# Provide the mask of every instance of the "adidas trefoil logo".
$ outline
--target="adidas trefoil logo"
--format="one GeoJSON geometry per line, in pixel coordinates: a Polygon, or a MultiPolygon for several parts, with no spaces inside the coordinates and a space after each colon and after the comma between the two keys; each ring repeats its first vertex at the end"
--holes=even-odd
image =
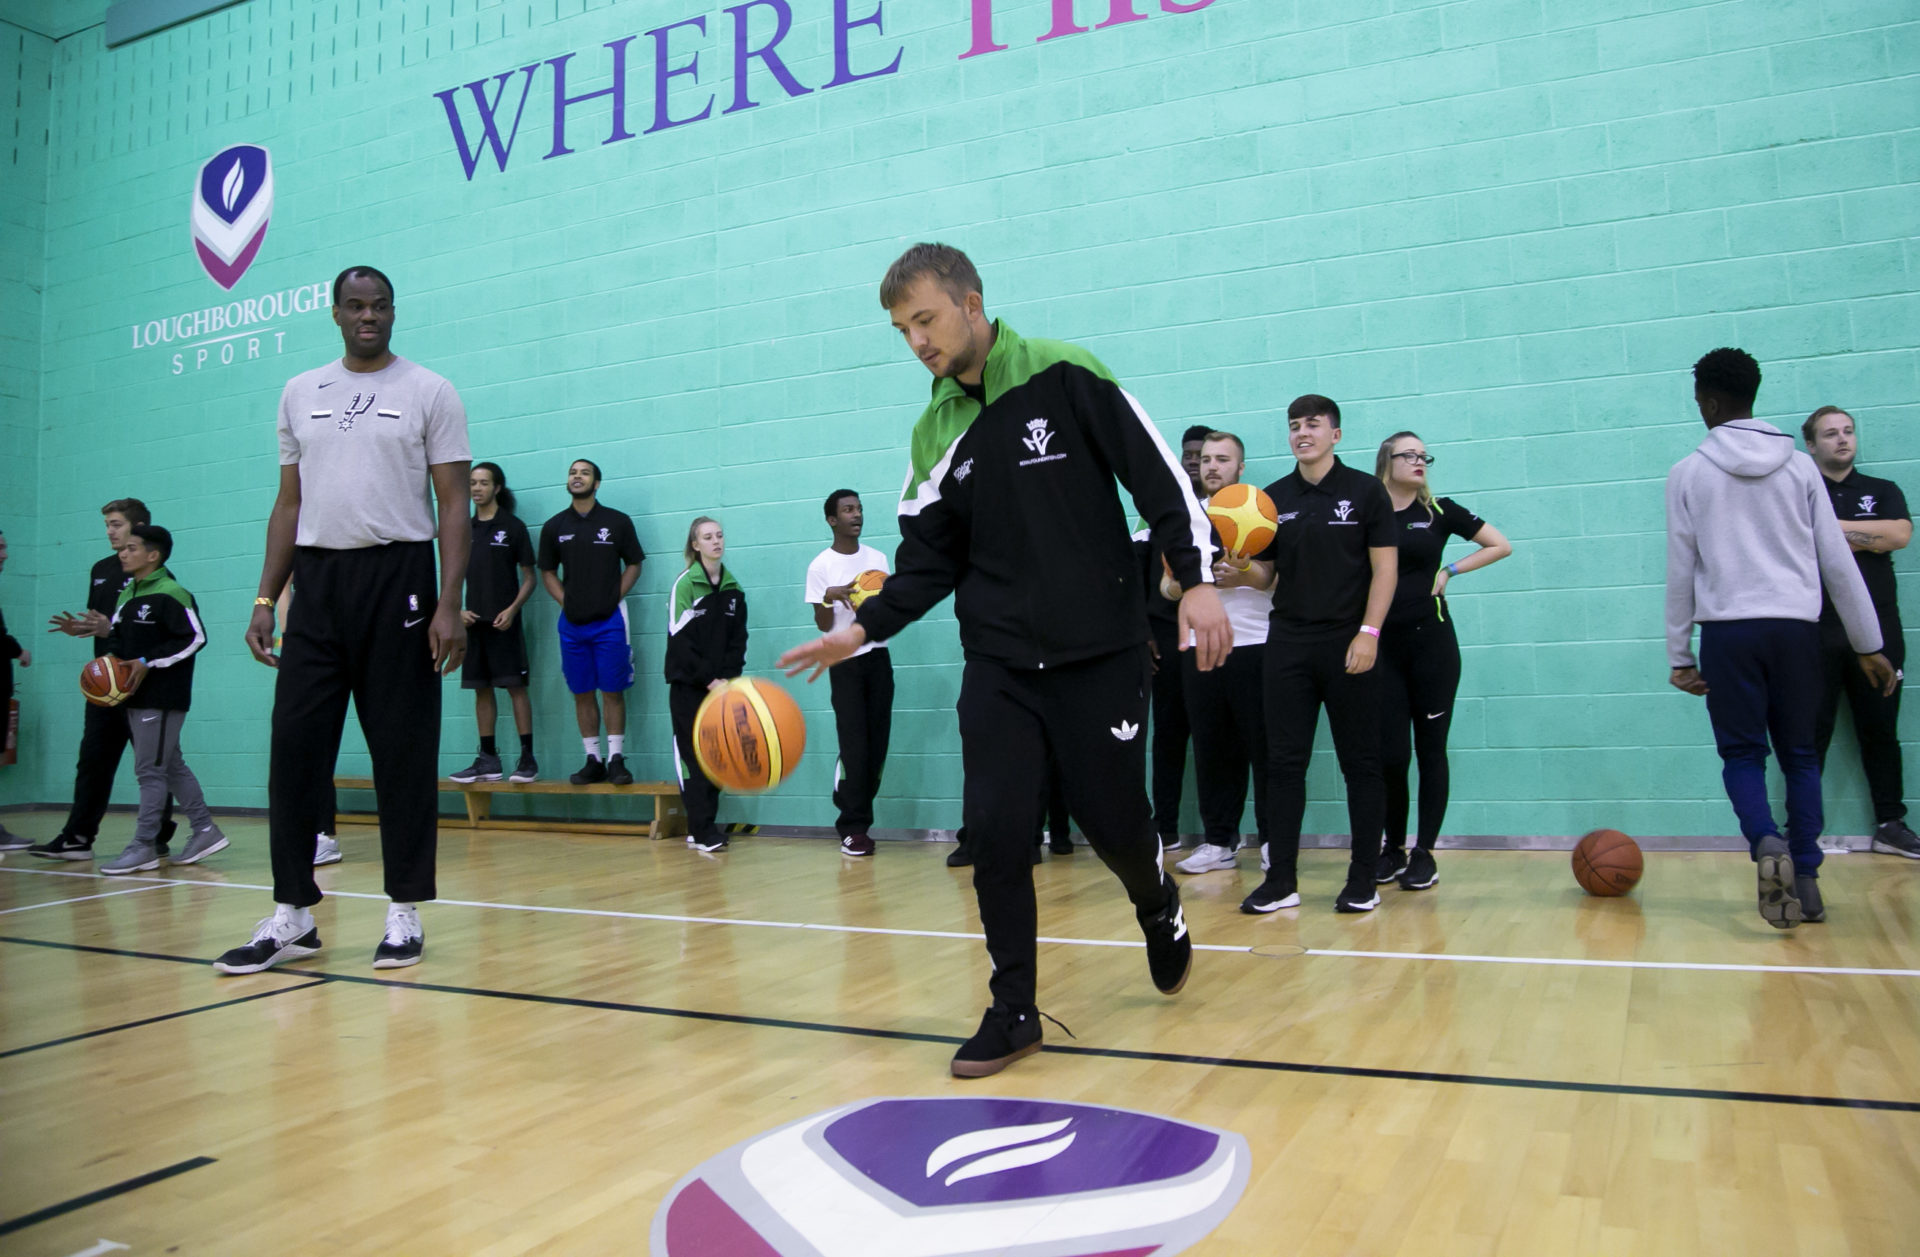
{"type": "Polygon", "coordinates": [[[1116,739],[1124,742],[1134,740],[1139,730],[1139,725],[1123,720],[1119,725],[1110,729],[1110,731],[1116,739]]]}

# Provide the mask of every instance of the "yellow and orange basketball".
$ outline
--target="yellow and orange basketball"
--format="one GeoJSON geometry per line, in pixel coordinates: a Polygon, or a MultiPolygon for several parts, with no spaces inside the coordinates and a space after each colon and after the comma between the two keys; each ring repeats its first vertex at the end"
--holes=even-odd
{"type": "Polygon", "coordinates": [[[887,578],[887,573],[877,569],[870,569],[859,574],[852,583],[851,600],[853,607],[857,609],[868,598],[881,590],[887,578]]]}
{"type": "Polygon", "coordinates": [[[91,660],[83,667],[79,682],[81,691],[89,703],[102,706],[117,706],[125,701],[132,689],[132,670],[124,661],[110,655],[91,660]]]}
{"type": "Polygon", "coordinates": [[[702,773],[724,790],[747,793],[771,789],[789,777],[804,751],[806,736],[804,717],[794,699],[778,684],[764,679],[736,678],[709,693],[694,716],[694,750],[702,773]]]}
{"type": "Polygon", "coordinates": [[[1205,509],[1227,550],[1244,557],[1258,554],[1271,542],[1277,529],[1278,513],[1270,498],[1260,488],[1242,483],[1227,486],[1212,496],[1205,509]]]}

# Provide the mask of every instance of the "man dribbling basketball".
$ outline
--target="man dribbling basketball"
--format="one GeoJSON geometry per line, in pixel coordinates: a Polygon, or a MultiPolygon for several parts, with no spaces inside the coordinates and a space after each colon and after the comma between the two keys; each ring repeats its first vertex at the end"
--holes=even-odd
{"type": "Polygon", "coordinates": [[[950,1064],[954,1076],[984,1077],[1041,1048],[1036,992],[1037,917],[1029,847],[1036,828],[1050,751],[1058,763],[1071,809],[1095,850],[1124,884],[1146,938],[1152,981],[1166,995],[1182,989],[1191,967],[1191,946],[1174,884],[1160,868],[1145,787],[1146,710],[1150,671],[1143,592],[1114,479],[1129,488],[1181,587],[1179,640],[1193,633],[1199,668],[1216,668],[1232,646],[1226,615],[1210,581],[1210,526],[1174,454],[1133,400],[1091,354],[1067,343],[1024,339],[1001,321],[986,318],[980,276],[963,252],[923,243],[896,260],[881,285],[881,303],[910,348],[935,377],[931,401],[912,432],[910,472],[899,508],[902,537],[893,578],[858,609],[853,622],[786,653],[779,662],[791,675],[811,667],[813,675],[851,656],[866,640],[887,640],[953,593],[966,663],[958,705],[975,888],[990,957],[994,1003],[950,1064]]]}

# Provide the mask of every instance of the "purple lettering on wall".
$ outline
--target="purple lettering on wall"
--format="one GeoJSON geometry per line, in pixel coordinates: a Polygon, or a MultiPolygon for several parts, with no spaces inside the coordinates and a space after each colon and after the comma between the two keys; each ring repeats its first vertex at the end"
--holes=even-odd
{"type": "Polygon", "coordinates": [[[856,19],[850,19],[848,11],[849,0],[834,0],[834,28],[835,76],[823,86],[834,87],[862,80],[894,74],[899,70],[904,54],[904,47],[897,48],[893,60],[881,69],[855,73],[851,68],[850,51],[851,32],[855,27],[870,26],[884,36],[883,4],[876,2],[872,14],[856,19]]]}
{"type": "Polygon", "coordinates": [[[677,119],[670,117],[668,95],[672,79],[686,75],[698,84],[698,52],[693,53],[684,65],[670,66],[669,40],[673,31],[687,27],[695,28],[702,34],[706,34],[706,18],[702,16],[671,24],[646,32],[655,42],[655,122],[646,132],[651,134],[667,129],[705,120],[712,114],[713,96],[709,94],[706,104],[697,115],[677,119]]]}
{"type": "MultiPolygon", "coordinates": [[[[492,102],[488,101],[483,90],[486,79],[462,85],[471,95],[480,119],[482,143],[491,149],[498,168],[504,172],[525,106],[533,77],[539,63],[496,75],[492,102]],[[517,73],[524,75],[519,102],[511,126],[503,140],[497,125],[498,110],[508,81],[517,73]]],[[[470,181],[475,173],[480,155],[480,145],[470,145],[455,99],[462,88],[455,87],[434,94],[442,102],[455,139],[466,178],[470,181]]]]}
{"type": "Polygon", "coordinates": [[[1006,50],[1008,45],[995,42],[993,32],[993,0],[971,0],[970,13],[971,44],[968,50],[960,54],[960,59],[1006,50]]]}
{"type": "Polygon", "coordinates": [[[794,77],[777,53],[778,46],[791,30],[792,16],[787,0],[748,0],[743,4],[725,10],[734,18],[734,96],[732,105],[723,112],[730,113],[756,107],[758,103],[749,96],[749,60],[758,58],[790,98],[812,92],[794,77]],[[765,7],[774,10],[777,24],[771,37],[757,49],[748,48],[750,15],[754,9],[765,7]]]}
{"type": "Polygon", "coordinates": [[[549,159],[574,152],[565,142],[565,115],[567,107],[603,96],[612,96],[612,131],[604,144],[634,138],[634,133],[627,129],[625,122],[626,104],[626,48],[637,36],[628,36],[604,45],[613,52],[612,82],[609,87],[572,96],[566,94],[566,64],[575,56],[572,52],[546,62],[553,67],[553,146],[543,159],[549,159]]]}

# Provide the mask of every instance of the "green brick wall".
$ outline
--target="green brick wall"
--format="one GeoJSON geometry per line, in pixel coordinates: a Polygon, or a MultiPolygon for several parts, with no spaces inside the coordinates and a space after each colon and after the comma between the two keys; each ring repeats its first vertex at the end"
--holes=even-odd
{"type": "MultiPolygon", "coordinates": [[[[1080,32],[1052,38],[1053,0],[993,0],[993,52],[977,56],[967,0],[850,0],[852,71],[899,70],[835,87],[834,0],[790,0],[779,62],[807,92],[789,98],[765,60],[748,60],[749,108],[736,109],[731,14],[706,0],[255,0],[112,51],[96,26],[54,43],[0,24],[0,157],[11,143],[0,315],[1,485],[17,558],[0,585],[12,622],[31,626],[80,598],[82,570],[100,554],[98,503],[135,492],[179,537],[178,573],[203,600],[213,635],[187,746],[216,804],[262,806],[270,676],[240,646],[275,477],[273,414],[281,382],[338,350],[324,315],[285,320],[257,359],[172,373],[167,350],[130,348],[136,324],[226,300],[191,255],[187,202],[198,165],[231,143],[265,144],[275,158],[276,204],[265,246],[234,298],[324,281],[350,261],[382,265],[400,287],[398,349],[451,377],[469,405],[476,455],[503,463],[533,523],[560,508],[566,461],[586,454],[607,469],[603,500],[635,515],[650,558],[633,601],[640,675],[630,756],[645,776],[671,776],[660,668],[666,590],[691,516],[720,515],[752,606],[751,670],[812,631],[799,589],[828,490],[856,487],[889,549],[906,433],[928,386],[876,307],[877,278],[905,243],[935,237],[968,247],[985,272],[990,307],[1025,332],[1081,340],[1111,364],[1170,436],[1198,421],[1239,431],[1262,481],[1283,472],[1283,406],[1306,390],[1340,399],[1355,462],[1393,429],[1417,428],[1440,456],[1435,480],[1510,534],[1516,556],[1455,586],[1467,670],[1455,722],[1453,833],[1565,836],[1604,823],[1651,836],[1730,832],[1703,710],[1663,684],[1661,479],[1699,436],[1686,368],[1706,348],[1739,343],[1764,362],[1763,415],[1787,426],[1828,401],[1860,415],[1867,464],[1918,491],[1920,17],[1909,2],[1219,0],[1182,15],[1153,0],[1066,0],[1080,32]],[[533,86],[504,172],[484,149],[468,179],[440,97],[450,90],[477,145],[472,82],[513,104],[528,66],[533,86]],[[624,140],[604,96],[568,108],[565,155],[552,158],[554,58],[576,94],[609,85],[613,44],[629,37],[624,140]],[[654,47],[701,70],[669,79],[670,113],[706,121],[656,130],[654,47]]],[[[896,643],[901,692],[882,825],[957,825],[956,635],[944,610],[896,643]]],[[[28,721],[21,765],[0,775],[0,803],[63,797],[81,716],[70,686],[80,644],[42,638],[41,665],[22,677],[28,721]]],[[[803,691],[815,748],[780,794],[726,802],[723,819],[830,825],[831,723],[824,686],[803,691]]],[[[541,757],[550,774],[577,766],[571,708],[558,679],[551,604],[530,611],[541,757]]],[[[1870,820],[1848,740],[1829,775],[1831,827],[1861,833],[1870,820]]],[[[1309,831],[1343,829],[1337,774],[1327,752],[1313,766],[1309,831]]],[[[470,755],[471,707],[450,688],[445,766],[470,755]]],[[[773,35],[782,5],[739,5],[754,48],[773,35]]],[[[1915,562],[1899,557],[1914,615],[1915,562]]]]}

